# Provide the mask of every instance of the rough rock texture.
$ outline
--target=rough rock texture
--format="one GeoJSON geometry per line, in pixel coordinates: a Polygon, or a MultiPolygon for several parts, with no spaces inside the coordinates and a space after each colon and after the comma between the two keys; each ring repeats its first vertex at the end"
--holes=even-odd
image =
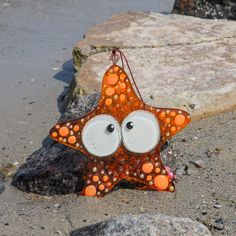
{"type": "Polygon", "coordinates": [[[176,107],[186,109],[191,113],[194,119],[201,118],[213,114],[232,109],[236,107],[236,72],[235,68],[236,58],[236,22],[222,20],[214,21],[186,16],[176,15],[167,15],[152,13],[129,12],[116,15],[102,24],[98,25],[91,29],[85,34],[85,38],[76,45],[73,52],[75,69],[77,70],[76,81],[73,94],[91,94],[95,92],[99,92],[103,74],[109,66],[109,61],[110,51],[113,47],[117,47],[121,48],[128,58],[132,71],[146,103],[154,106],[167,107],[176,107]]]}
{"type": "Polygon", "coordinates": [[[110,220],[105,221],[76,230],[71,232],[71,236],[106,236],[114,235],[115,236],[122,235],[151,236],[161,235],[170,236],[174,235],[177,236],[191,235],[200,236],[210,236],[211,234],[207,227],[197,222],[195,222],[188,218],[176,218],[168,216],[162,215],[152,215],[144,214],[142,215],[124,215],[109,219],[110,220]]]}
{"type": "Polygon", "coordinates": [[[183,14],[188,15],[205,18],[216,19],[223,19],[236,20],[236,1],[234,0],[176,0],[174,6],[173,13],[183,14]]]}
{"type": "Polygon", "coordinates": [[[5,186],[4,181],[5,177],[0,171],[0,194],[5,190],[5,186]]]}
{"type": "MultiPolygon", "coordinates": [[[[51,142],[33,153],[21,167],[17,171],[13,178],[12,184],[23,191],[46,195],[64,194],[73,193],[79,193],[82,189],[84,185],[84,181],[82,177],[87,172],[87,159],[85,155],[78,151],[56,142],[51,142]]],[[[78,118],[82,116],[91,110],[97,105],[98,99],[98,94],[87,96],[77,97],[63,115],[60,120],[61,121],[78,118]]],[[[175,156],[171,150],[173,145],[164,145],[162,149],[166,149],[162,152],[161,156],[165,164],[169,166],[175,173],[175,156]]],[[[135,187],[130,184],[123,183],[121,187],[135,187]]],[[[1,187],[1,178],[0,180],[0,189],[1,187]]]]}

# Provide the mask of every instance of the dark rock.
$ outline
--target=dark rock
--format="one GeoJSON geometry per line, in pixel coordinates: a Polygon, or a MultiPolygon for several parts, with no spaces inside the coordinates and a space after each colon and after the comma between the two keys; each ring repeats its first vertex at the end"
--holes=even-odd
{"type": "Polygon", "coordinates": [[[208,213],[207,210],[208,209],[204,209],[201,211],[202,215],[206,215],[208,213]]]}
{"type": "MultiPolygon", "coordinates": [[[[47,138],[44,143],[46,143],[43,147],[33,153],[21,167],[17,171],[13,177],[12,185],[23,191],[46,195],[77,193],[81,191],[85,183],[82,177],[84,176],[87,171],[87,157],[81,152],[65,146],[59,143],[52,141],[48,144],[47,138]]],[[[97,104],[99,96],[98,94],[92,94],[94,95],[79,97],[81,96],[76,96],[63,114],[60,119],[61,122],[72,119],[75,119],[84,115],[93,109],[97,104]]],[[[168,141],[162,150],[162,157],[164,164],[169,166],[174,173],[175,171],[175,155],[169,150],[173,147],[168,141]]],[[[137,184],[128,184],[123,182],[118,186],[133,188],[137,184]]]]}
{"type": "Polygon", "coordinates": [[[140,215],[124,215],[112,218],[106,221],[91,225],[75,230],[70,233],[70,236],[101,236],[106,236],[110,235],[117,236],[133,235],[140,236],[169,235],[196,235],[200,236],[202,235],[207,236],[211,234],[207,227],[201,224],[202,223],[195,222],[188,218],[177,218],[164,215],[153,215],[144,214],[140,215]]]}
{"type": "Polygon", "coordinates": [[[236,1],[234,0],[181,0],[176,0],[175,3],[172,13],[174,13],[188,15],[204,18],[217,19],[223,19],[236,20],[236,1]]]}
{"type": "Polygon", "coordinates": [[[215,219],[212,224],[213,228],[220,230],[223,230],[224,228],[224,223],[222,219],[223,218],[218,218],[220,219],[215,219]]]}
{"type": "Polygon", "coordinates": [[[189,107],[192,109],[194,109],[196,105],[197,104],[189,104],[189,107]]]}
{"type": "Polygon", "coordinates": [[[4,183],[5,175],[0,172],[0,195],[5,189],[5,184],[4,183]]]}

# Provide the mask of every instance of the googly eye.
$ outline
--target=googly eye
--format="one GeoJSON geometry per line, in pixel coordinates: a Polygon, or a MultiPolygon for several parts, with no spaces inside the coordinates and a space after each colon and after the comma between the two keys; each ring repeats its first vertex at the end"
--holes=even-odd
{"type": "Polygon", "coordinates": [[[95,156],[102,157],[108,156],[112,154],[117,150],[120,145],[121,141],[121,129],[119,124],[118,121],[111,116],[109,115],[98,115],[87,122],[82,131],[82,140],[83,144],[89,153],[95,156]]]}
{"type": "Polygon", "coordinates": [[[151,113],[147,111],[142,110],[138,110],[129,114],[123,121],[121,127],[124,146],[130,151],[136,153],[145,153],[150,151],[154,149],[158,143],[160,139],[160,130],[159,125],[155,116],[151,113]]]}
{"type": "Polygon", "coordinates": [[[132,129],[134,125],[132,121],[130,121],[126,123],[126,128],[128,129],[132,129]]]}
{"type": "Polygon", "coordinates": [[[113,132],[115,128],[113,124],[109,124],[106,129],[106,130],[108,133],[112,133],[113,132]]]}

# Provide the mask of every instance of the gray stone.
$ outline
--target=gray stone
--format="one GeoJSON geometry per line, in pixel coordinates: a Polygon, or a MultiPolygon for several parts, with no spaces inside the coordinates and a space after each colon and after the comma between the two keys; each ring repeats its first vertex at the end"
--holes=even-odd
{"type": "Polygon", "coordinates": [[[206,168],[206,165],[205,161],[204,161],[200,159],[198,160],[189,162],[195,165],[196,167],[201,168],[206,168]]]}
{"type": "Polygon", "coordinates": [[[104,72],[109,66],[110,50],[114,47],[119,47],[126,55],[140,91],[144,98],[145,102],[153,106],[166,107],[175,107],[182,108],[189,111],[194,119],[198,119],[207,116],[236,108],[236,75],[235,71],[236,55],[236,22],[224,20],[214,21],[186,16],[172,14],[168,15],[153,13],[129,12],[115,15],[107,21],[91,29],[85,34],[85,38],[78,43],[74,48],[73,56],[75,68],[77,71],[73,85],[72,93],[89,94],[96,92],[100,92],[101,83],[104,72]]]}
{"type": "Polygon", "coordinates": [[[0,172],[0,195],[5,189],[5,182],[4,184],[5,175],[0,172]]]}
{"type": "Polygon", "coordinates": [[[212,226],[216,229],[221,230],[225,229],[224,228],[224,223],[222,219],[220,218],[213,220],[212,226]]]}
{"type": "Polygon", "coordinates": [[[102,222],[84,227],[80,229],[75,230],[70,233],[71,236],[101,236],[106,236],[110,235],[117,236],[126,236],[130,235],[143,236],[154,236],[158,235],[167,236],[171,236],[173,235],[178,236],[190,235],[203,236],[211,235],[211,234],[207,227],[201,224],[202,223],[195,222],[188,218],[177,218],[164,215],[150,215],[146,214],[138,215],[130,215],[126,215],[118,216],[102,222]]]}

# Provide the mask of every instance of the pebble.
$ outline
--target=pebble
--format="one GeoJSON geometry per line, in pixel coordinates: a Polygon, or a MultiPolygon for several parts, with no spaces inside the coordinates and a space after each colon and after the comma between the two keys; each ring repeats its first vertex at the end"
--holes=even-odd
{"type": "Polygon", "coordinates": [[[207,209],[204,209],[201,211],[202,215],[206,215],[207,213],[207,209]]]}
{"type": "Polygon", "coordinates": [[[218,209],[222,207],[223,206],[218,203],[215,203],[214,206],[214,208],[218,209]]]}
{"type": "Polygon", "coordinates": [[[200,159],[198,160],[190,162],[196,166],[196,167],[201,168],[205,168],[206,166],[205,167],[205,162],[202,160],[200,159]]]}
{"type": "Polygon", "coordinates": [[[140,207],[140,212],[142,213],[146,212],[145,211],[144,207],[140,207]]]}
{"type": "Polygon", "coordinates": [[[224,228],[224,223],[222,219],[223,218],[217,218],[219,219],[215,219],[212,224],[213,228],[220,230],[223,230],[224,228]]]}
{"type": "Polygon", "coordinates": [[[197,104],[189,104],[189,107],[192,109],[194,109],[196,105],[197,104]]]}
{"type": "Polygon", "coordinates": [[[60,231],[55,231],[56,234],[61,235],[62,235],[62,232],[60,231]]]}
{"type": "Polygon", "coordinates": [[[60,208],[61,206],[61,205],[57,203],[57,204],[54,205],[55,208],[60,208]]]}
{"type": "Polygon", "coordinates": [[[186,175],[191,175],[196,173],[197,172],[196,167],[195,169],[193,165],[188,165],[185,167],[185,171],[186,175]]]}
{"type": "Polygon", "coordinates": [[[52,71],[58,71],[59,69],[59,67],[54,67],[53,66],[52,71]]]}

